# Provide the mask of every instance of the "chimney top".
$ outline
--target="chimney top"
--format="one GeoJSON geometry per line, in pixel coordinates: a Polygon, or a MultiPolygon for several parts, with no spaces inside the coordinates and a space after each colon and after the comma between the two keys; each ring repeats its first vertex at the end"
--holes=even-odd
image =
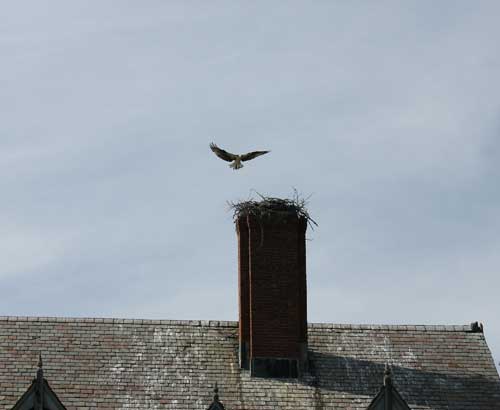
{"type": "Polygon", "coordinates": [[[230,202],[229,204],[233,211],[233,217],[235,221],[242,217],[252,216],[262,221],[275,222],[279,223],[288,219],[293,218],[306,220],[308,224],[317,226],[317,224],[310,216],[306,208],[307,200],[299,197],[296,190],[293,199],[286,199],[271,197],[266,197],[259,194],[261,201],[247,200],[248,201],[230,202]]]}

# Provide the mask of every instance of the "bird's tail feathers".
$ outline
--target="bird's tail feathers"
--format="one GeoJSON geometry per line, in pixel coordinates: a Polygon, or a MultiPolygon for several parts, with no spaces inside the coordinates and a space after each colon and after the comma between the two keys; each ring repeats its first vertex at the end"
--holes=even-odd
{"type": "Polygon", "coordinates": [[[237,162],[236,161],[232,162],[229,166],[230,167],[234,170],[236,170],[242,168],[243,168],[243,164],[240,163],[242,162],[237,162]]]}

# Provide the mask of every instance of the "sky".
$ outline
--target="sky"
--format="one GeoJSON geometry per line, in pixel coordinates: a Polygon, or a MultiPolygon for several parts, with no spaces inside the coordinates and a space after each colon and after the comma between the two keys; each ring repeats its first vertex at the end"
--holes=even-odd
{"type": "Polygon", "coordinates": [[[500,53],[499,1],[358,1],[276,2],[252,1],[39,1],[3,2],[0,17],[0,290],[0,315],[237,320],[237,239],[228,202],[266,196],[291,197],[295,189],[309,200],[308,211],[319,226],[307,232],[308,321],[313,322],[388,324],[464,324],[480,321],[498,369],[500,360],[500,53]],[[211,141],[230,151],[272,150],[235,172],[209,150],[211,141]]]}

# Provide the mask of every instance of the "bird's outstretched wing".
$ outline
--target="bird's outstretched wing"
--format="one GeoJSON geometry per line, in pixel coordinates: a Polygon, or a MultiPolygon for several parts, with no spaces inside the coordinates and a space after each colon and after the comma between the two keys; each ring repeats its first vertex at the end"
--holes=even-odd
{"type": "Polygon", "coordinates": [[[213,143],[211,143],[210,146],[211,150],[220,158],[224,160],[229,162],[235,160],[237,156],[234,154],[228,152],[218,147],[213,143]]]}
{"type": "Polygon", "coordinates": [[[270,152],[271,151],[254,151],[245,154],[241,156],[241,160],[243,161],[247,161],[255,158],[261,155],[263,155],[270,152]]]}

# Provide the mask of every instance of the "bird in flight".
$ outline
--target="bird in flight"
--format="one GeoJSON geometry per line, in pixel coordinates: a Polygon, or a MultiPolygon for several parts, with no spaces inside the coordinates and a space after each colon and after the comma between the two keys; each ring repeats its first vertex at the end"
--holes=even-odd
{"type": "Polygon", "coordinates": [[[271,151],[255,151],[244,154],[239,155],[230,153],[218,147],[213,142],[210,145],[211,150],[220,158],[231,163],[229,166],[235,170],[239,169],[243,167],[242,161],[248,161],[271,151]]]}

